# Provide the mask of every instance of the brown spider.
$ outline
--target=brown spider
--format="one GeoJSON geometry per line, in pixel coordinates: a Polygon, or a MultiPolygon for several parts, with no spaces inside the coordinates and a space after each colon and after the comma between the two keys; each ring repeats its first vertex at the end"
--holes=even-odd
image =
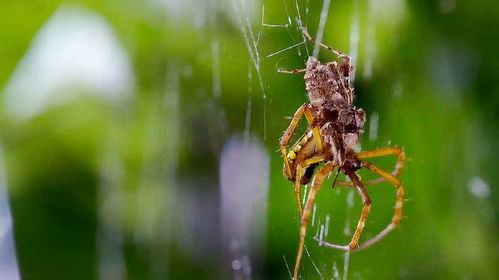
{"type": "Polygon", "coordinates": [[[324,179],[331,174],[334,168],[348,176],[351,181],[340,181],[336,184],[357,188],[363,202],[363,208],[355,231],[349,245],[337,245],[315,238],[320,245],[348,251],[361,250],[370,246],[378,241],[399,225],[402,215],[402,210],[404,195],[403,185],[396,177],[402,172],[405,156],[404,151],[400,148],[385,148],[355,153],[354,149],[358,144],[365,120],[365,114],[363,110],[353,105],[354,91],[350,83],[350,77],[354,70],[349,56],[341,53],[313,39],[304,28],[303,33],[307,39],[330,51],[343,61],[339,65],[334,61],[323,64],[313,57],[309,57],[305,68],[291,71],[279,70],[279,72],[292,74],[299,73],[305,73],[304,78],[310,104],[302,104],[294,115],[289,126],[280,140],[280,145],[284,160],[283,172],[285,177],[294,183],[295,194],[301,219],[300,234],[300,239],[294,271],[294,279],[298,279],[298,272],[303,251],[307,225],[314,203],[316,195],[324,179]],[[397,188],[397,196],[394,213],[391,223],[375,237],[358,246],[360,237],[370,210],[371,200],[364,186],[373,185],[387,180],[397,188]],[[394,171],[390,173],[366,161],[364,159],[389,155],[398,155],[398,161],[394,171]],[[287,147],[303,114],[307,120],[309,126],[306,131],[288,151],[287,147]],[[364,183],[357,173],[363,166],[381,177],[364,183]],[[312,181],[308,198],[303,210],[300,201],[301,186],[308,183],[312,181]],[[318,171],[314,174],[314,170],[319,164],[323,164],[318,171]]]}

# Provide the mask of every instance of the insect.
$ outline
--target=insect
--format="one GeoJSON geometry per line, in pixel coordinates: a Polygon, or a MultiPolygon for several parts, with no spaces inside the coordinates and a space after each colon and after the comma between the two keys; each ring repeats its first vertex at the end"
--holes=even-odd
{"type": "Polygon", "coordinates": [[[303,29],[304,36],[310,41],[328,50],[338,57],[339,63],[334,61],[323,64],[313,57],[309,57],[305,69],[289,70],[279,70],[279,72],[291,74],[304,73],[305,84],[310,104],[306,103],[299,107],[280,140],[280,147],[284,162],[283,173],[286,178],[294,183],[294,190],[297,202],[300,220],[299,244],[294,271],[294,279],[297,280],[307,229],[307,225],[315,199],[323,181],[336,169],[338,174],[342,171],[351,181],[336,181],[338,185],[355,188],[362,198],[363,208],[354,233],[349,244],[345,245],[339,245],[315,238],[320,245],[347,251],[361,250],[370,246],[378,241],[399,225],[402,218],[402,211],[404,196],[404,189],[402,184],[397,178],[402,171],[405,160],[405,154],[403,149],[394,147],[359,152],[355,151],[362,133],[365,120],[365,114],[363,110],[353,105],[354,93],[350,78],[355,70],[351,63],[351,58],[314,39],[303,29]],[[394,214],[390,224],[373,238],[359,245],[360,238],[370,211],[371,201],[365,187],[385,181],[392,184],[397,188],[394,214]],[[370,163],[365,159],[390,155],[398,156],[398,161],[393,172],[388,172],[370,163]],[[300,120],[304,115],[308,123],[308,127],[304,134],[288,150],[288,145],[300,120]],[[357,172],[360,168],[366,168],[381,177],[363,183],[357,172]],[[301,186],[311,182],[310,192],[303,208],[300,201],[301,186]],[[317,173],[313,171],[318,168],[317,173]]]}

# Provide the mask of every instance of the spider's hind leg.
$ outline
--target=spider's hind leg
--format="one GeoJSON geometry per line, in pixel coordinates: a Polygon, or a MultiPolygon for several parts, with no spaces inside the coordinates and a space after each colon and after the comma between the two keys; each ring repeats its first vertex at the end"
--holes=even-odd
{"type": "Polygon", "coordinates": [[[363,166],[367,167],[368,169],[384,178],[387,181],[393,184],[397,189],[397,200],[396,198],[395,208],[391,223],[383,230],[377,235],[371,239],[362,244],[359,248],[361,250],[366,248],[372,245],[381,239],[394,229],[399,225],[402,218],[402,212],[404,197],[405,192],[402,183],[390,173],[368,162],[362,161],[363,166]]]}
{"type": "Polygon", "coordinates": [[[322,183],[328,174],[332,171],[333,167],[334,167],[332,163],[327,163],[316,173],[312,181],[312,184],[305,207],[300,222],[300,237],[298,250],[295,264],[293,280],[298,280],[298,273],[303,252],[308,220],[310,218],[311,210],[315,202],[315,198],[317,193],[320,188],[322,183]]]}
{"type": "MultiPolygon", "coordinates": [[[[402,218],[402,212],[405,190],[404,192],[403,184],[396,178],[402,171],[405,160],[405,154],[403,150],[399,148],[384,148],[376,150],[363,152],[357,154],[358,158],[362,159],[390,155],[398,155],[399,159],[394,171],[390,173],[366,161],[362,161],[362,166],[367,168],[374,173],[380,176],[380,178],[366,182],[364,185],[372,185],[386,181],[393,184],[397,189],[397,196],[395,204],[395,208],[391,223],[384,229],[374,237],[360,245],[356,250],[364,250],[380,240],[399,225],[402,218]]],[[[343,249],[336,245],[320,240],[316,239],[319,243],[319,244],[339,249],[343,249]]],[[[345,186],[353,186],[355,183],[353,179],[352,182],[337,182],[337,184],[345,186]]]]}
{"type": "MultiPolygon", "coordinates": [[[[404,164],[406,159],[404,149],[395,147],[391,147],[389,148],[384,148],[373,150],[360,152],[356,154],[357,157],[362,160],[362,159],[392,155],[398,156],[398,159],[395,167],[391,174],[392,176],[397,177],[403,172],[404,164]]],[[[364,186],[368,186],[378,184],[387,180],[383,177],[379,177],[381,178],[374,179],[363,183],[364,186]]],[[[337,184],[343,186],[348,186],[353,187],[353,183],[345,181],[337,181],[337,184]]]]}
{"type": "Polygon", "coordinates": [[[321,246],[323,245],[329,247],[337,249],[349,251],[353,251],[359,249],[358,244],[362,233],[365,226],[366,221],[369,215],[371,204],[371,200],[367,192],[363,186],[358,175],[354,172],[348,172],[347,175],[350,178],[357,189],[362,199],[363,204],[363,208],[355,231],[349,244],[345,246],[330,243],[320,239],[314,238],[321,246]]]}
{"type": "Polygon", "coordinates": [[[363,230],[365,226],[365,223],[369,214],[371,205],[371,200],[367,192],[363,186],[358,175],[353,172],[347,174],[352,180],[356,186],[359,193],[362,198],[363,206],[362,212],[358,222],[357,227],[349,245],[349,249],[352,250],[356,249],[361,235],[363,230]]]}

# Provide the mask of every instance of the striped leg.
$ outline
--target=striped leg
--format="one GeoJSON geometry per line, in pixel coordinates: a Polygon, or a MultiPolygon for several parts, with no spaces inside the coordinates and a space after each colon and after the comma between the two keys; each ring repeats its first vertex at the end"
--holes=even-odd
{"type": "Polygon", "coordinates": [[[363,208],[355,231],[349,244],[350,245],[339,245],[330,243],[317,238],[313,238],[322,246],[322,245],[336,249],[352,251],[356,250],[363,230],[370,211],[371,204],[371,200],[367,192],[363,186],[358,175],[353,172],[347,174],[352,181],[355,185],[359,193],[362,198],[363,204],[363,208]]]}
{"type": "Polygon", "coordinates": [[[321,186],[322,183],[328,174],[332,171],[333,167],[334,167],[332,163],[327,163],[321,167],[321,169],[317,172],[312,181],[311,189],[307,200],[303,214],[301,217],[300,232],[300,237],[298,250],[295,264],[293,280],[298,280],[298,273],[303,252],[307,226],[308,220],[310,216],[315,200],[316,195],[321,186]]]}
{"type": "MultiPolygon", "coordinates": [[[[293,117],[288,127],[284,133],[280,140],[280,144],[282,155],[283,153],[285,167],[285,171],[287,174],[287,178],[293,178],[293,171],[291,168],[290,160],[288,156],[287,146],[289,143],[301,118],[302,118],[304,114],[310,126],[314,119],[313,113],[310,108],[307,104],[302,104],[296,112],[293,117]]],[[[322,151],[322,143],[319,131],[317,127],[314,127],[312,130],[314,135],[314,139],[316,142],[318,152],[321,153],[322,151]]],[[[294,152],[292,150],[289,155],[291,158],[294,152]]]]}
{"type": "Polygon", "coordinates": [[[399,225],[402,218],[402,212],[404,197],[404,191],[403,184],[396,178],[388,172],[370,163],[363,161],[362,164],[370,170],[375,173],[382,177],[387,181],[393,184],[397,189],[397,196],[394,213],[391,223],[382,231],[377,235],[371,239],[362,244],[358,249],[361,250],[367,248],[375,243],[381,239],[394,229],[399,225]]]}
{"type": "Polygon", "coordinates": [[[294,189],[300,217],[302,216],[303,212],[302,213],[301,196],[301,186],[300,182],[306,171],[309,166],[313,164],[319,163],[325,161],[325,157],[323,155],[319,155],[308,159],[299,164],[297,168],[297,172],[295,182],[294,189]]]}
{"type": "MultiPolygon", "coordinates": [[[[404,196],[404,191],[403,184],[396,178],[388,172],[368,162],[362,161],[363,166],[382,177],[387,181],[393,184],[397,187],[397,196],[394,213],[391,223],[383,230],[377,235],[359,246],[354,250],[362,250],[367,248],[377,242],[385,236],[399,225],[402,218],[402,212],[404,196]]],[[[320,245],[324,245],[330,247],[340,249],[344,249],[345,246],[341,246],[329,243],[321,240],[315,239],[320,245]]],[[[352,181],[356,182],[352,177],[352,181]]]]}
{"type": "Polygon", "coordinates": [[[356,230],[353,236],[349,245],[349,250],[356,250],[360,237],[365,226],[365,223],[369,214],[371,205],[371,201],[369,196],[367,192],[363,186],[358,175],[353,172],[348,174],[347,174],[351,179],[354,183],[358,191],[362,198],[363,204],[363,208],[357,226],[356,230]]]}
{"type": "MultiPolygon", "coordinates": [[[[406,161],[404,150],[400,148],[394,147],[390,148],[384,148],[368,151],[360,152],[355,155],[360,159],[364,159],[368,158],[386,156],[390,155],[394,155],[398,156],[398,160],[393,172],[390,174],[395,177],[399,176],[402,172],[404,167],[405,159],[406,161]]],[[[377,184],[388,180],[383,177],[372,180],[363,183],[364,186],[368,186],[377,184]]],[[[343,186],[349,186],[353,187],[353,183],[344,181],[337,181],[336,184],[343,186]]]]}

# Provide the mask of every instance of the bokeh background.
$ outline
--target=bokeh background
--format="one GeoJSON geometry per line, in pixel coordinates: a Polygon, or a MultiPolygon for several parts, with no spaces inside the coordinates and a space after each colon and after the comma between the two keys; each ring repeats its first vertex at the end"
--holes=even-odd
{"type": "MultiPolygon", "coordinates": [[[[301,271],[302,279],[497,279],[499,275],[498,165],[499,117],[498,1],[308,0],[178,0],[116,1],[4,0],[0,2],[0,279],[289,279],[297,249],[299,223],[291,183],[283,179],[278,140],[297,107],[307,101],[302,76],[278,74],[275,70],[302,68],[308,56],[318,52],[310,43],[305,44],[298,28],[302,25],[329,45],[354,57],[356,67],[356,104],[368,113],[362,143],[363,150],[389,146],[403,146],[409,159],[402,177],[407,191],[402,226],[367,250],[346,255],[342,252],[318,246],[311,238],[318,235],[329,241],[347,243],[361,210],[361,200],[351,189],[331,188],[332,180],[326,182],[318,197],[301,271]]],[[[374,235],[390,222],[396,190],[387,183],[368,188],[374,204],[362,240],[374,235]]],[[[388,170],[395,164],[395,157],[373,160],[388,170]]],[[[335,58],[323,50],[318,57],[324,62],[335,58]]]]}

